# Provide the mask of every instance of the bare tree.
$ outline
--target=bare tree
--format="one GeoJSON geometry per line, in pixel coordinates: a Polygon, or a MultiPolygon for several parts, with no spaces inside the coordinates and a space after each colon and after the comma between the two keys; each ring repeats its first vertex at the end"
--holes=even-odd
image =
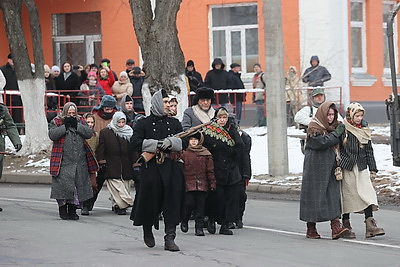
{"type": "Polygon", "coordinates": [[[187,94],[186,79],[184,71],[184,56],[179,42],[176,21],[177,14],[180,8],[181,0],[129,0],[133,19],[133,24],[144,62],[143,68],[146,74],[145,83],[142,89],[143,96],[146,112],[148,115],[150,104],[150,95],[162,88],[167,90],[169,94],[176,95],[179,102],[178,111],[178,117],[180,117],[183,111],[187,106],[187,94]]]}
{"type": "Polygon", "coordinates": [[[14,64],[24,109],[26,135],[22,150],[20,152],[21,155],[25,155],[37,153],[47,149],[50,143],[48,136],[48,128],[44,108],[44,95],[45,91],[44,68],[43,69],[44,62],[41,31],[37,8],[34,0],[1,0],[0,5],[3,15],[4,22],[10,50],[13,55],[14,64]],[[28,11],[30,22],[30,31],[32,39],[33,53],[35,67],[35,73],[32,72],[31,64],[22,24],[21,13],[24,2],[28,11]]]}

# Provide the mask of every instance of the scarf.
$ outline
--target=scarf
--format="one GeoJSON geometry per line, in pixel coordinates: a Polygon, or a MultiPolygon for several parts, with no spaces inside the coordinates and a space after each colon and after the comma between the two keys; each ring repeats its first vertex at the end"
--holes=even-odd
{"type": "Polygon", "coordinates": [[[109,76],[108,77],[108,72],[105,77],[100,76],[100,78],[99,76],[100,80],[107,80],[109,76]]]}
{"type": "Polygon", "coordinates": [[[198,141],[198,145],[194,146],[190,146],[190,143],[187,149],[188,150],[193,152],[200,156],[210,156],[211,154],[207,148],[206,148],[202,145],[204,141],[204,137],[202,133],[200,132],[199,131],[200,136],[199,143],[198,141]]]}
{"type": "Polygon", "coordinates": [[[164,110],[164,105],[163,101],[162,90],[159,90],[153,94],[151,101],[151,106],[150,110],[153,115],[157,117],[162,117],[167,115],[164,110]]]}
{"type": "Polygon", "coordinates": [[[67,102],[63,107],[63,108],[60,115],[58,117],[62,120],[66,117],[68,116],[68,111],[71,106],[75,108],[75,112],[74,117],[78,119],[79,120],[81,116],[78,113],[77,107],[75,103],[71,102],[67,102]]]}
{"type": "Polygon", "coordinates": [[[338,116],[338,112],[336,106],[333,102],[324,102],[318,109],[315,115],[308,126],[307,133],[308,136],[316,135],[317,134],[321,134],[325,135],[330,132],[334,131],[334,130],[338,124],[337,118],[338,116]],[[331,107],[335,112],[335,116],[333,122],[329,125],[327,115],[331,107]]]}
{"type": "Polygon", "coordinates": [[[227,143],[227,145],[233,147],[235,144],[235,142],[229,134],[227,130],[223,127],[218,124],[219,123],[213,122],[212,123],[208,125],[203,128],[203,134],[211,137],[221,141],[225,143],[227,143]]]}
{"type": "Polygon", "coordinates": [[[363,128],[361,124],[356,124],[353,119],[355,114],[359,112],[359,111],[363,111],[365,114],[365,110],[360,103],[354,102],[349,105],[346,110],[346,117],[344,121],[344,125],[345,125],[347,131],[351,132],[357,139],[361,144],[367,144],[371,139],[371,131],[369,127],[364,127],[363,128]]]}
{"type": "Polygon", "coordinates": [[[199,104],[192,106],[193,111],[195,116],[203,123],[206,123],[210,121],[214,116],[215,111],[211,106],[210,108],[207,112],[200,108],[199,104]]]}
{"type": "Polygon", "coordinates": [[[70,77],[72,73],[70,72],[64,72],[63,74],[64,78],[64,82],[65,81],[70,77]]]}
{"type": "Polygon", "coordinates": [[[92,113],[97,113],[97,115],[99,115],[102,119],[107,120],[111,119],[113,116],[116,110],[114,108],[114,112],[108,113],[106,113],[102,110],[104,109],[100,109],[98,110],[93,110],[92,113]]]}
{"type": "Polygon", "coordinates": [[[133,129],[126,124],[121,128],[118,127],[118,122],[120,119],[124,119],[126,123],[126,117],[124,113],[119,111],[118,111],[114,113],[114,114],[111,121],[106,127],[114,132],[114,134],[120,137],[129,141],[133,134],[133,129]]]}

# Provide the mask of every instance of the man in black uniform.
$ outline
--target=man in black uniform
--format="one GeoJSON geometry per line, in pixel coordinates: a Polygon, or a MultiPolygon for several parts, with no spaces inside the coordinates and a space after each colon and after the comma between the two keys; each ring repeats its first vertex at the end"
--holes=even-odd
{"type": "Polygon", "coordinates": [[[174,251],[179,251],[179,247],[175,244],[174,240],[176,236],[176,226],[180,223],[184,208],[184,202],[183,200],[185,188],[182,164],[178,161],[182,150],[182,139],[172,136],[182,131],[182,127],[180,123],[176,118],[168,117],[169,107],[169,99],[165,90],[161,90],[153,94],[151,102],[151,115],[137,122],[131,142],[132,148],[139,153],[154,156],[151,160],[147,157],[141,168],[141,184],[135,209],[135,213],[131,215],[131,219],[134,225],[143,227],[144,239],[145,244],[149,247],[155,247],[155,240],[152,231],[152,227],[159,230],[159,213],[163,213],[165,229],[164,246],[165,250],[174,251]]]}

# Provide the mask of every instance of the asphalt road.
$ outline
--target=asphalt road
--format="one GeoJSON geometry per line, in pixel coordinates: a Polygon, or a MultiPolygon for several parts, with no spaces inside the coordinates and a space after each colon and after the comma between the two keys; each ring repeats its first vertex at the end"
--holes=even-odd
{"type": "Polygon", "coordinates": [[[58,216],[58,209],[55,201],[49,199],[50,185],[0,184],[0,205],[4,210],[0,214],[0,266],[220,266],[400,266],[400,213],[398,209],[382,209],[374,214],[378,225],[385,228],[387,235],[371,239],[364,239],[363,215],[352,215],[353,228],[358,238],[354,240],[331,240],[329,223],[320,223],[316,225],[323,238],[319,240],[309,240],[305,238],[305,224],[298,220],[299,205],[295,198],[287,201],[285,195],[278,199],[271,199],[267,195],[250,194],[244,222],[246,228],[235,231],[234,236],[211,235],[207,233],[205,237],[194,237],[193,221],[190,225],[190,231],[185,234],[177,230],[177,244],[182,248],[180,252],[163,251],[163,231],[155,231],[156,247],[150,249],[143,244],[141,228],[132,226],[128,216],[118,216],[111,212],[108,191],[104,188],[92,214],[77,221],[62,221],[58,216]]]}

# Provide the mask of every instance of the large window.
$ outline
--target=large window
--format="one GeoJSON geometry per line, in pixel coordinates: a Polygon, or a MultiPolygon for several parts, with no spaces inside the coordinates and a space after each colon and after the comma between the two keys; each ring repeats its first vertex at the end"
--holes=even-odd
{"type": "Polygon", "coordinates": [[[53,14],[52,18],[53,24],[53,56],[54,64],[61,65],[63,62],[68,61],[75,65],[82,65],[100,62],[102,56],[101,45],[101,17],[100,12],[89,12],[85,13],[77,13],[57,14],[53,14]]]}
{"type": "Polygon", "coordinates": [[[211,52],[211,59],[219,57],[225,62],[226,66],[228,66],[232,63],[237,63],[241,65],[242,73],[253,72],[253,65],[259,61],[258,48],[258,26],[257,7],[256,3],[245,3],[247,4],[234,5],[212,6],[210,12],[211,28],[210,26],[211,52]]]}
{"type": "MultiPolygon", "coordinates": [[[[386,32],[387,28],[387,21],[390,16],[390,13],[393,9],[396,3],[397,2],[391,1],[384,1],[382,6],[383,10],[383,32],[384,52],[384,72],[386,73],[390,73],[389,51],[388,46],[388,41],[386,32]]],[[[396,19],[393,25],[395,34],[394,35],[394,43],[395,59],[397,59],[397,26],[396,19]]]]}
{"type": "Polygon", "coordinates": [[[365,0],[351,0],[351,36],[352,58],[352,68],[353,72],[366,72],[366,51],[365,16],[365,0]]]}

